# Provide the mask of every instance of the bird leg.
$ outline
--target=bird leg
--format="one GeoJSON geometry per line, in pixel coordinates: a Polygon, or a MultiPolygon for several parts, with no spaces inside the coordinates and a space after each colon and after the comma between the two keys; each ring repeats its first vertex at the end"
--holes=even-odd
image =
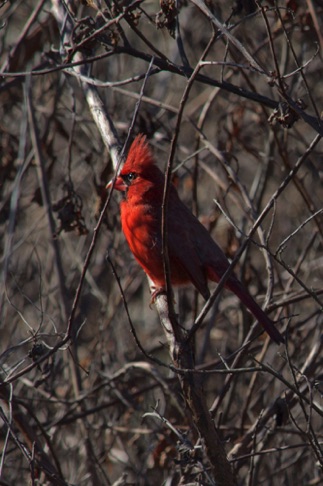
{"type": "Polygon", "coordinates": [[[150,290],[152,291],[151,294],[150,309],[155,302],[156,298],[160,295],[167,295],[166,290],[164,287],[159,287],[151,286],[150,290]]]}

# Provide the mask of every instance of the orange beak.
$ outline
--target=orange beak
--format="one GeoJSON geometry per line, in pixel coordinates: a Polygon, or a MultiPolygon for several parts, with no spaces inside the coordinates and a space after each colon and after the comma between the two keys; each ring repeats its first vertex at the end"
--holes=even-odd
{"type": "Polygon", "coordinates": [[[106,186],[106,189],[110,189],[112,187],[117,190],[123,192],[124,192],[127,190],[128,186],[127,186],[122,178],[122,177],[119,176],[115,179],[115,183],[113,178],[106,186]],[[114,185],[113,183],[114,181],[114,185]]]}

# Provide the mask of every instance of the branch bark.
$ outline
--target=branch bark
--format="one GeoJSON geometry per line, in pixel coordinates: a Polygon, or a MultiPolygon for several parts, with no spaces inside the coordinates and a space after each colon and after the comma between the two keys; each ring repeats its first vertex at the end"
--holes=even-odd
{"type": "Polygon", "coordinates": [[[192,345],[192,340],[187,338],[185,331],[180,327],[174,315],[171,315],[168,305],[166,295],[162,294],[156,297],[156,305],[164,332],[168,343],[171,357],[175,366],[178,370],[186,370],[178,373],[185,402],[191,413],[193,421],[201,438],[204,442],[207,456],[211,466],[215,484],[219,486],[235,486],[236,484],[230,464],[227,458],[224,446],[219,433],[209,412],[206,402],[201,375],[194,373],[195,366],[192,345]]]}

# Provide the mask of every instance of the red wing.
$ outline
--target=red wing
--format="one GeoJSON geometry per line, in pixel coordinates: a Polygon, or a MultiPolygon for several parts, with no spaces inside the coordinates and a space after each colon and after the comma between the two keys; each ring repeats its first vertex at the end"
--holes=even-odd
{"type": "Polygon", "coordinates": [[[186,280],[190,280],[206,300],[210,295],[207,284],[207,273],[199,254],[199,251],[195,236],[198,231],[196,231],[196,225],[207,231],[203,227],[183,203],[179,199],[175,193],[171,193],[169,204],[168,225],[168,249],[171,266],[177,271],[173,278],[176,283],[182,283],[186,280]],[[176,274],[182,271],[183,276],[183,280],[180,282],[180,276],[176,274]]]}

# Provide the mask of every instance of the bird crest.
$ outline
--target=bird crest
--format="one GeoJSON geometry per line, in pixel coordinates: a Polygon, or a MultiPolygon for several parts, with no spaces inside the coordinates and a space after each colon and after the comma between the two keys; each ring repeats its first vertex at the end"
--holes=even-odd
{"type": "Polygon", "coordinates": [[[126,161],[120,174],[124,174],[131,171],[138,173],[145,171],[149,167],[154,164],[154,160],[146,139],[146,136],[142,134],[137,135],[132,144],[128,153],[126,161]]]}

